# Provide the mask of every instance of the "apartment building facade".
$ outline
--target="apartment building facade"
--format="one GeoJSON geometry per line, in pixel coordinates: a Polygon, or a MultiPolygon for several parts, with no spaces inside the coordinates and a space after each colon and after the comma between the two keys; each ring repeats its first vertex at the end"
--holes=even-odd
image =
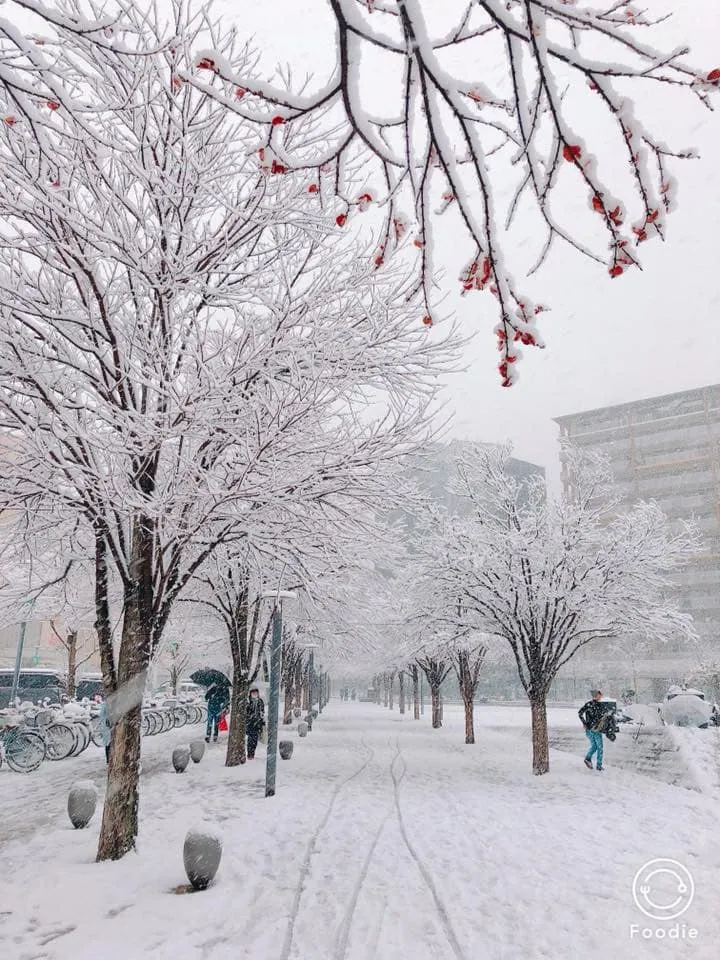
{"type": "Polygon", "coordinates": [[[692,615],[701,639],[720,653],[720,384],[705,387],[592,410],[556,418],[562,437],[576,447],[599,451],[609,457],[620,496],[628,506],[639,500],[656,500],[673,524],[692,520],[703,542],[697,556],[678,576],[675,596],[682,609],[692,615]]]}

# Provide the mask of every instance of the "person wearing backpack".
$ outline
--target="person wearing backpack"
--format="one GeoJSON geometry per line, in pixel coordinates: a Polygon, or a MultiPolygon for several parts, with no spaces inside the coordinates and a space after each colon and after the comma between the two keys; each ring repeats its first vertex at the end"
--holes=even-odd
{"type": "Polygon", "coordinates": [[[606,724],[606,711],[601,702],[602,698],[602,692],[596,689],[593,693],[593,698],[584,704],[577,713],[584,726],[586,735],[590,743],[589,748],[584,759],[584,765],[593,770],[592,757],[597,754],[597,761],[596,770],[603,771],[603,730],[606,724]]]}

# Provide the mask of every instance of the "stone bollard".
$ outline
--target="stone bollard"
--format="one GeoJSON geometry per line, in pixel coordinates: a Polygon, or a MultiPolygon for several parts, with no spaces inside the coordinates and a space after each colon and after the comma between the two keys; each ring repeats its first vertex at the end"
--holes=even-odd
{"type": "Polygon", "coordinates": [[[78,781],[70,789],[67,806],[69,818],[76,829],[80,829],[86,827],[94,815],[97,803],[97,791],[94,784],[90,781],[78,781]]]}
{"type": "Polygon", "coordinates": [[[304,721],[300,721],[297,728],[299,737],[303,738],[307,737],[308,731],[308,724],[304,721]]]}
{"type": "Polygon", "coordinates": [[[197,890],[203,890],[207,888],[216,875],[222,855],[222,839],[212,827],[200,827],[189,831],[184,842],[183,857],[185,871],[192,886],[197,890]]]}
{"type": "Polygon", "coordinates": [[[317,719],[319,714],[318,715],[318,710],[314,709],[310,711],[313,720],[317,719]]]}
{"type": "Polygon", "coordinates": [[[302,712],[300,708],[297,707],[293,709],[293,714],[295,718],[299,718],[300,717],[302,712]]]}
{"type": "Polygon", "coordinates": [[[305,718],[305,721],[308,727],[309,732],[312,732],[314,718],[311,713],[308,713],[305,718]]]}
{"type": "Polygon", "coordinates": [[[190,761],[190,748],[187,746],[179,746],[174,749],[172,755],[172,761],[174,768],[177,773],[181,773],[185,771],[190,761]]]}
{"type": "Polygon", "coordinates": [[[293,741],[288,740],[284,740],[279,742],[279,752],[282,759],[285,760],[289,759],[292,757],[294,745],[293,741]]]}
{"type": "Polygon", "coordinates": [[[204,756],[205,746],[204,740],[196,740],[191,742],[189,746],[191,759],[195,763],[199,763],[204,756]]]}

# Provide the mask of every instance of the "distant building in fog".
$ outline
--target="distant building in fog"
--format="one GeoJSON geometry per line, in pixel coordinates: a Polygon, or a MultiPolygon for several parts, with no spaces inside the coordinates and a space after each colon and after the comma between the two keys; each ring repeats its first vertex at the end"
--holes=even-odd
{"type": "MultiPolygon", "coordinates": [[[[455,474],[455,461],[462,456],[463,452],[477,446],[492,448],[498,446],[487,443],[475,443],[467,441],[454,440],[445,444],[435,444],[425,452],[417,469],[413,472],[415,478],[425,492],[429,493],[435,502],[446,507],[452,513],[462,514],[469,511],[469,506],[463,498],[452,492],[451,488],[455,474]]],[[[508,475],[523,481],[533,476],[539,476],[545,479],[545,469],[537,464],[510,457],[506,468],[508,475]]]]}
{"type": "Polygon", "coordinates": [[[556,418],[562,437],[576,447],[601,452],[609,457],[619,491],[628,506],[639,500],[656,500],[671,521],[693,521],[702,537],[702,548],[695,561],[678,574],[677,600],[682,609],[693,616],[698,632],[705,641],[720,642],[720,384],[556,418]]]}

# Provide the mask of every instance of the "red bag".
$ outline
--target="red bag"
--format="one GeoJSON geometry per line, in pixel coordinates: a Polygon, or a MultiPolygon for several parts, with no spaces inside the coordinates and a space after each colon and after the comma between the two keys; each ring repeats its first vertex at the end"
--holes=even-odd
{"type": "Polygon", "coordinates": [[[224,732],[228,731],[228,726],[227,719],[224,713],[220,718],[218,726],[218,732],[224,732]]]}

